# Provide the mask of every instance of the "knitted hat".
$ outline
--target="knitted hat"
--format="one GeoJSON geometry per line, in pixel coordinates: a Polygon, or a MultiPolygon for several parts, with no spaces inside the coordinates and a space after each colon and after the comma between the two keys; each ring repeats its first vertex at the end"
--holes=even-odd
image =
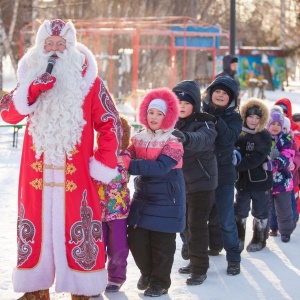
{"type": "Polygon", "coordinates": [[[283,129],[285,129],[287,134],[288,133],[289,133],[291,129],[291,121],[288,119],[290,118],[284,117],[284,124],[283,129]]]}
{"type": "Polygon", "coordinates": [[[231,88],[221,83],[220,83],[216,85],[211,88],[211,95],[212,95],[214,91],[218,90],[222,90],[226,92],[229,97],[229,101],[233,100],[234,94],[231,88]]]}
{"type": "Polygon", "coordinates": [[[281,110],[275,109],[273,108],[270,113],[270,117],[269,121],[267,125],[267,129],[269,129],[270,125],[275,122],[279,122],[281,126],[282,130],[284,127],[284,115],[279,111],[281,110]]]}
{"type": "Polygon", "coordinates": [[[185,101],[193,105],[195,104],[195,102],[193,98],[188,94],[186,92],[180,91],[175,91],[175,93],[180,101],[185,101]]]}
{"type": "Polygon", "coordinates": [[[255,106],[250,107],[246,112],[246,118],[250,115],[256,115],[260,117],[261,119],[262,115],[262,111],[260,107],[255,105],[255,106]]]}
{"type": "Polygon", "coordinates": [[[166,115],[167,109],[167,107],[165,101],[163,99],[155,98],[157,99],[153,99],[149,104],[148,108],[147,109],[147,113],[150,109],[154,108],[160,110],[165,115],[166,115]]]}
{"type": "Polygon", "coordinates": [[[63,38],[69,43],[70,43],[75,46],[76,40],[76,31],[74,26],[72,22],[68,22],[66,23],[63,21],[59,19],[54,19],[56,20],[48,21],[50,20],[45,20],[39,28],[36,37],[36,43],[44,43],[47,38],[51,36],[59,36],[63,38]]]}

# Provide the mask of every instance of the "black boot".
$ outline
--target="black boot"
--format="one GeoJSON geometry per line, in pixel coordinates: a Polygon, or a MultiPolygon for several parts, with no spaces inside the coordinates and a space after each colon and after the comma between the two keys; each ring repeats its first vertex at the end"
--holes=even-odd
{"type": "Polygon", "coordinates": [[[246,222],[247,218],[241,218],[237,216],[236,217],[236,223],[238,232],[239,246],[240,251],[242,251],[244,248],[245,236],[246,226],[246,222]]]}
{"type": "Polygon", "coordinates": [[[202,275],[198,275],[198,274],[191,273],[187,279],[186,282],[187,285],[199,285],[203,283],[207,277],[207,275],[206,274],[202,275]]]}
{"type": "Polygon", "coordinates": [[[254,252],[262,250],[266,245],[267,234],[268,228],[268,219],[260,219],[254,218],[253,223],[253,236],[251,241],[247,247],[246,250],[249,252],[254,252]]]}
{"type": "Polygon", "coordinates": [[[182,266],[179,270],[178,269],[179,273],[184,274],[190,274],[190,270],[191,264],[190,262],[187,266],[183,267],[182,266]]]}
{"type": "Polygon", "coordinates": [[[240,272],[240,262],[232,261],[228,261],[227,274],[230,275],[238,275],[240,272]]]}
{"type": "Polygon", "coordinates": [[[151,276],[147,276],[141,275],[139,279],[137,284],[137,288],[140,290],[144,290],[148,288],[150,283],[151,278],[149,277],[151,276]]]}

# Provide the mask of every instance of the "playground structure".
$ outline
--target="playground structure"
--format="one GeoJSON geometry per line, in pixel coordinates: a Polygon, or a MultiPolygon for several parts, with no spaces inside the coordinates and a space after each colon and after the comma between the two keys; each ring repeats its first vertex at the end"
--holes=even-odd
{"type": "MultiPolygon", "coordinates": [[[[200,74],[194,72],[194,78],[188,78],[188,74],[191,65],[195,69],[196,56],[205,53],[206,64],[210,60],[210,72],[207,82],[211,81],[215,76],[216,51],[222,45],[229,46],[229,31],[223,29],[189,17],[150,17],[146,18],[118,18],[102,19],[72,20],[77,31],[78,40],[90,48],[98,62],[100,75],[107,83],[109,91],[115,95],[118,94],[118,103],[120,104],[124,98],[122,94],[132,94],[133,101],[132,105],[135,110],[138,104],[137,91],[141,89],[154,88],[162,85],[172,87],[179,81],[187,79],[205,78],[207,72],[200,74]],[[124,69],[124,61],[128,63],[124,69]],[[125,85],[128,90],[124,93],[125,85]],[[163,59],[160,53],[164,54],[163,59]]],[[[25,41],[32,40],[42,21],[36,20],[22,28],[20,35],[20,58],[30,45],[25,45],[25,41]]],[[[198,62],[199,67],[204,64],[202,59],[202,64],[198,62]]]]}

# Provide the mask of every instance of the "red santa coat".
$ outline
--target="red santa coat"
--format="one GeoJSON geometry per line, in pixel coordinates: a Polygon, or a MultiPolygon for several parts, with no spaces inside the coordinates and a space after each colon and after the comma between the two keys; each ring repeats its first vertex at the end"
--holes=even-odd
{"type": "MultiPolygon", "coordinates": [[[[13,277],[14,289],[18,292],[25,292],[48,288],[52,285],[56,275],[56,291],[63,291],[75,294],[93,295],[101,293],[106,285],[105,261],[102,234],[99,200],[92,177],[103,182],[108,182],[117,175],[116,165],[117,161],[116,155],[118,147],[118,132],[120,128],[120,121],[114,104],[102,81],[97,75],[97,66],[92,54],[86,47],[78,43],[77,48],[85,54],[88,66],[84,76],[87,85],[82,94],[84,101],[82,107],[86,124],[83,129],[81,143],[76,145],[71,158],[66,160],[65,166],[55,167],[45,164],[43,154],[39,160],[35,158],[35,151],[32,138],[28,131],[28,123],[25,132],[20,170],[19,186],[18,225],[18,264],[13,277]],[[94,154],[94,130],[100,133],[97,142],[97,150],[94,154]]],[[[27,106],[27,95],[28,87],[20,85],[15,92],[6,98],[5,107],[1,114],[4,121],[14,124],[19,122],[34,110],[36,103],[31,106],[27,106]]],[[[25,64],[26,56],[20,61],[18,75],[25,76],[27,68],[21,67],[25,64]]]]}

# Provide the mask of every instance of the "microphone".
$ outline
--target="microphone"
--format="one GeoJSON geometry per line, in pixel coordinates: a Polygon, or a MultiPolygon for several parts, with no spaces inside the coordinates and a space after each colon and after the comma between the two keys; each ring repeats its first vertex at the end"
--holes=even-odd
{"type": "Polygon", "coordinates": [[[53,67],[56,62],[56,59],[53,57],[49,57],[48,62],[47,69],[46,67],[46,72],[50,74],[52,73],[53,67]]]}

